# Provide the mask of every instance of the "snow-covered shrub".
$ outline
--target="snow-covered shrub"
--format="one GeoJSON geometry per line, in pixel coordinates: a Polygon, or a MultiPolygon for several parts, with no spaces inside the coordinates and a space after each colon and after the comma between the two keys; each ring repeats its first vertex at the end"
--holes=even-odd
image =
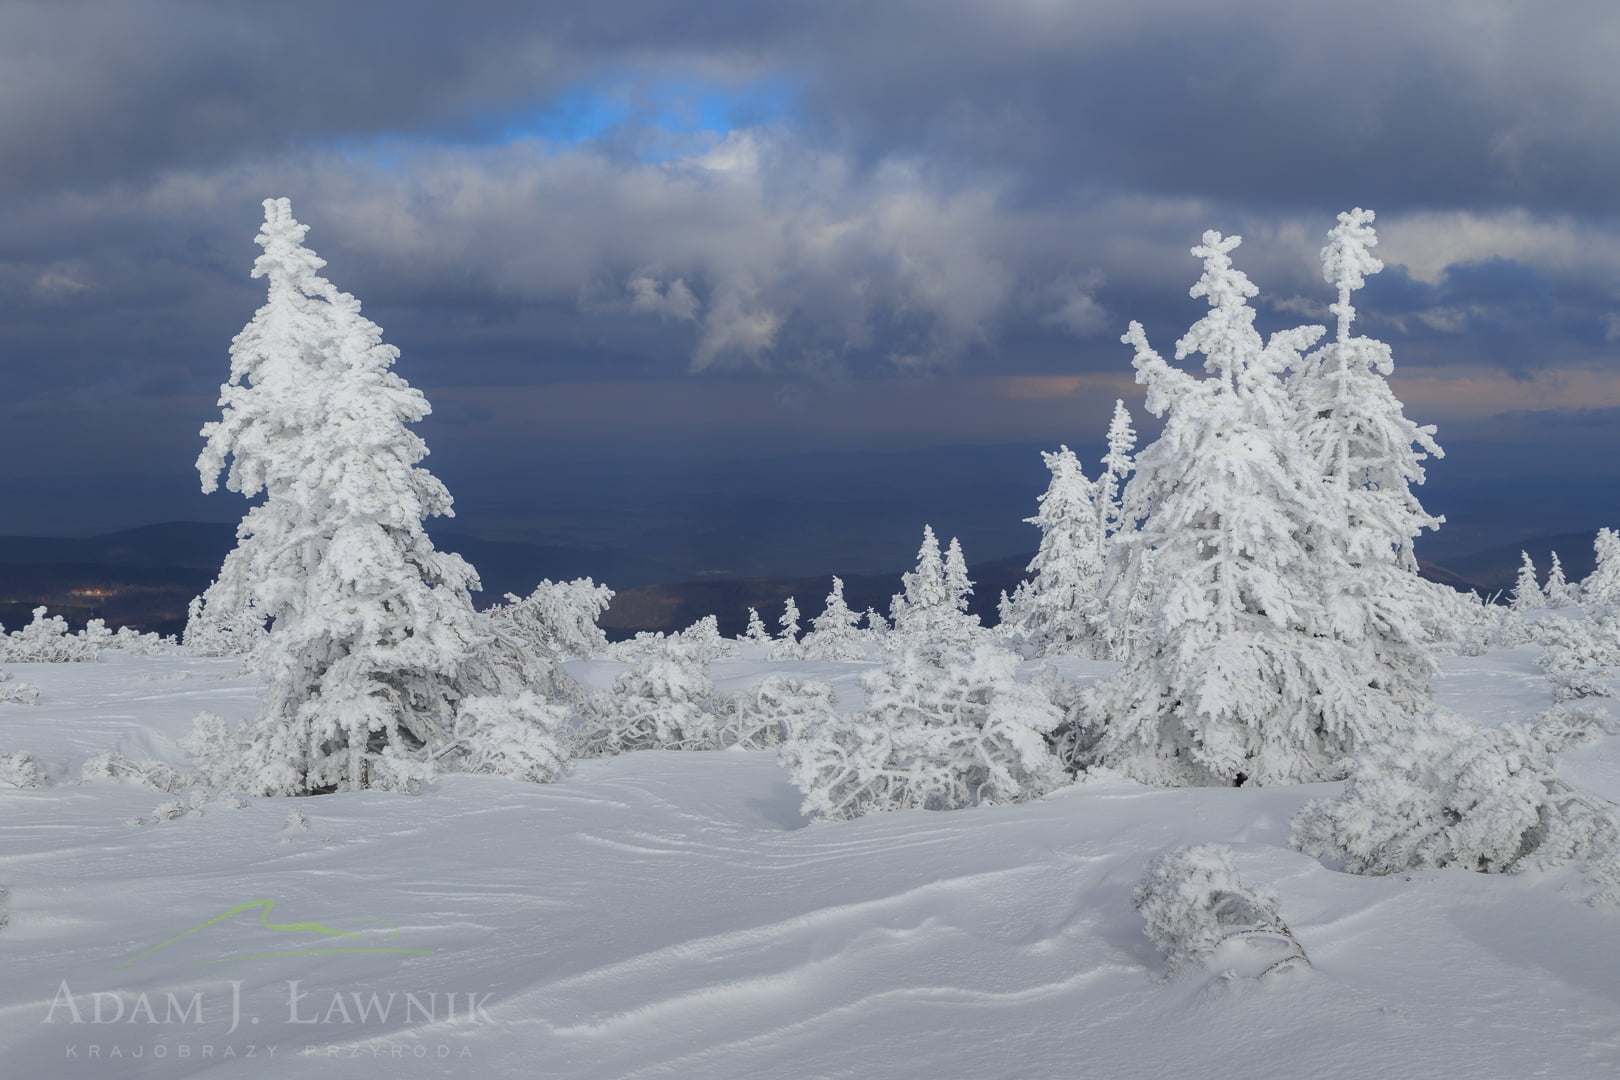
{"type": "Polygon", "coordinates": [[[1380,875],[1420,868],[1456,867],[1493,874],[1548,867],[1610,850],[1620,838],[1620,807],[1574,788],[1555,772],[1555,754],[1596,731],[1603,721],[1597,713],[1564,707],[1550,709],[1531,722],[1481,729],[1453,713],[1438,709],[1422,721],[1363,747],[1347,785],[1339,798],[1309,802],[1293,819],[1291,843],[1301,852],[1341,863],[1347,872],[1380,875]]]}
{"type": "Polygon", "coordinates": [[[720,742],[725,746],[735,746],[745,749],[763,749],[776,747],[789,738],[796,737],[818,723],[836,714],[836,698],[831,687],[824,683],[770,675],[754,690],[734,694],[723,723],[720,742]]]}
{"type": "Polygon", "coordinates": [[[1606,683],[1613,678],[1615,665],[1620,665],[1620,627],[1612,616],[1606,621],[1549,619],[1536,627],[1536,638],[1546,647],[1536,661],[1554,687],[1554,701],[1559,703],[1593,697],[1610,697],[1614,694],[1606,683]]]}
{"type": "Polygon", "coordinates": [[[804,795],[803,812],[825,819],[848,819],[868,812],[914,808],[953,809],[978,804],[1012,803],[1041,796],[1069,779],[1045,739],[1063,720],[1062,714],[1034,685],[1016,680],[1017,656],[984,642],[942,668],[909,649],[861,678],[868,704],[864,712],[851,715],[831,713],[791,737],[780,749],[781,760],[804,795]]]}
{"type": "Polygon", "coordinates": [[[56,663],[61,662],[97,662],[101,648],[100,635],[89,636],[72,634],[65,619],[59,616],[48,616],[46,606],[34,608],[32,620],[27,626],[0,638],[0,661],[56,663]]]}
{"type": "Polygon", "coordinates": [[[609,645],[607,655],[609,659],[624,662],[632,662],[655,653],[662,649],[669,636],[662,632],[652,631],[639,631],[630,638],[609,645]]]}
{"type": "Polygon", "coordinates": [[[619,675],[610,691],[592,695],[583,716],[576,755],[581,757],[602,756],[644,749],[705,750],[721,748],[720,725],[714,691],[707,664],[697,647],[679,635],[661,640],[656,648],[637,659],[629,670],[619,675]]]}
{"type": "Polygon", "coordinates": [[[736,643],[727,639],[719,633],[717,616],[709,615],[701,618],[676,635],[693,656],[705,663],[715,660],[733,658],[738,655],[736,643]]]}
{"type": "Polygon", "coordinates": [[[1133,903],[1145,920],[1144,933],[1165,953],[1169,976],[1217,963],[1228,964],[1237,959],[1234,946],[1241,944],[1247,951],[1260,950],[1258,977],[1299,964],[1310,965],[1306,953],[1278,913],[1278,896],[1271,888],[1246,884],[1238,875],[1231,850],[1223,845],[1207,844],[1178,848],[1153,860],[1133,891],[1133,903]]]}
{"type": "Polygon", "coordinates": [[[43,785],[42,771],[38,762],[29,752],[20,752],[0,753],[0,782],[16,788],[37,788],[43,785]]]}
{"type": "Polygon", "coordinates": [[[10,672],[0,668],[0,703],[29,704],[36,704],[40,693],[38,688],[28,683],[17,680],[10,672]]]}
{"type": "Polygon", "coordinates": [[[859,629],[860,616],[851,610],[845,601],[843,581],[835,575],[831,591],[826,599],[823,613],[812,620],[812,631],[800,641],[800,655],[805,659],[837,662],[863,659],[865,655],[863,637],[859,629]]]}
{"type": "Polygon", "coordinates": [[[145,786],[166,792],[175,792],[188,786],[192,778],[168,763],[151,760],[134,761],[118,751],[108,751],[84,761],[80,771],[80,783],[98,780],[133,780],[145,786]]]}
{"type": "Polygon", "coordinates": [[[166,637],[153,633],[144,633],[128,626],[122,626],[112,634],[108,647],[114,650],[133,655],[152,655],[162,653],[178,644],[173,637],[166,637]]]}
{"type": "Polygon", "coordinates": [[[537,782],[553,782],[566,770],[572,747],[573,732],[567,707],[545,701],[530,691],[506,696],[480,696],[463,698],[455,729],[455,744],[439,757],[452,759],[445,765],[462,772],[489,773],[537,782]]]}
{"type": "Polygon", "coordinates": [[[221,595],[215,592],[216,583],[202,595],[194,598],[188,606],[188,619],[181,638],[184,646],[197,656],[239,656],[250,666],[267,634],[266,620],[249,597],[240,607],[232,608],[221,595]]]}
{"type": "Polygon", "coordinates": [[[177,745],[192,758],[195,783],[207,790],[218,792],[247,791],[253,787],[253,778],[246,774],[246,764],[249,759],[250,736],[247,728],[240,726],[233,727],[219,715],[205,711],[194,717],[189,733],[177,740],[177,745]]]}
{"type": "Polygon", "coordinates": [[[562,582],[543,581],[525,598],[506,593],[507,603],[490,608],[487,615],[536,655],[555,660],[575,658],[588,659],[604,656],[608,649],[608,640],[596,622],[607,608],[614,594],[613,590],[588,578],[562,582]]]}

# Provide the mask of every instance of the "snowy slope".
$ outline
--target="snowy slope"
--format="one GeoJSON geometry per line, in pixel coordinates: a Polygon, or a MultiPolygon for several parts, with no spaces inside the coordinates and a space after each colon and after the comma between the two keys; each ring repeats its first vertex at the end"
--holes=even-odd
{"type": "MultiPolygon", "coordinates": [[[[0,879],[10,924],[0,930],[0,1072],[9,1077],[1025,1077],[1606,1077],[1620,1074],[1620,914],[1589,909],[1563,888],[1573,874],[1490,877],[1452,870],[1372,879],[1335,873],[1286,847],[1288,822],[1297,807],[1338,787],[1161,790],[1100,778],[1027,805],[940,813],[913,811],[812,826],[771,753],[642,753],[582,762],[558,785],[450,775],[416,798],[365,792],[230,806],[217,799],[174,821],[130,826],[171,796],[123,781],[72,782],[83,759],[105,750],[180,761],[174,741],[202,708],[239,720],[253,713],[255,686],[224,660],[106,655],[100,665],[11,665],[43,691],[38,706],[0,705],[0,751],[27,750],[53,766],[58,780],[38,791],[0,786],[0,879]],[[1147,860],[1168,847],[1208,840],[1232,845],[1245,878],[1271,884],[1314,967],[1258,982],[1203,976],[1168,982],[1129,895],[1147,860]],[[266,926],[317,922],[352,937],[266,926]],[[308,832],[283,828],[291,810],[308,815],[308,832]],[[222,913],[269,900],[178,938],[222,913]]],[[[1530,647],[1448,659],[1441,700],[1488,724],[1529,715],[1551,701],[1530,647]]],[[[1610,798],[1620,797],[1620,738],[1569,754],[1568,774],[1610,798]]],[[[859,665],[776,664],[837,681],[842,708],[857,708],[859,665]]],[[[764,662],[717,664],[723,690],[762,679],[764,662]]],[[[575,665],[589,682],[610,681],[616,664],[575,665]]]]}

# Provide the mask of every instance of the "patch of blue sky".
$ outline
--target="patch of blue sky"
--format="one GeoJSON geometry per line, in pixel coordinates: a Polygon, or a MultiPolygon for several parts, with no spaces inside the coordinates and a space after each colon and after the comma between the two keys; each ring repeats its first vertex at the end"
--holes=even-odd
{"type": "Polygon", "coordinates": [[[493,111],[473,117],[453,131],[391,132],[329,140],[322,144],[387,169],[398,169],[414,150],[448,146],[500,146],[533,141],[552,153],[590,146],[603,146],[646,162],[661,162],[705,151],[736,130],[767,125],[791,116],[797,94],[789,79],[776,78],[733,84],[688,77],[640,77],[620,74],[579,83],[533,107],[493,111]]]}

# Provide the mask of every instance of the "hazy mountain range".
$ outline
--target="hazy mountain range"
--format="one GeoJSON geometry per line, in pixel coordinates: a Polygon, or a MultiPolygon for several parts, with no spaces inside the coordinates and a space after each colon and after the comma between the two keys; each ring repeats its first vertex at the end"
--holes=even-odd
{"type": "MultiPolygon", "coordinates": [[[[13,629],[27,621],[30,609],[42,603],[77,625],[95,617],[170,634],[183,627],[187,603],[207,586],[235,541],[235,526],[213,523],[171,522],[83,538],[0,536],[0,621],[13,629]]],[[[680,581],[680,564],[598,546],[550,546],[495,540],[435,528],[434,540],[443,549],[457,552],[477,566],[484,583],[480,607],[496,602],[506,592],[525,594],[540,580],[591,576],[619,590],[602,624],[615,636],[683,627],[707,614],[716,614],[725,633],[741,633],[749,606],[757,607],[773,631],[785,598],[796,596],[805,623],[821,610],[832,572],[742,576],[715,572],[680,581]]],[[[1489,593],[1511,587],[1523,548],[1545,572],[1551,551],[1558,550],[1570,580],[1579,580],[1593,568],[1592,533],[1583,531],[1539,537],[1449,558],[1444,566],[1424,563],[1425,575],[1456,587],[1489,593]]],[[[858,611],[870,606],[884,613],[911,559],[902,553],[885,573],[862,572],[870,559],[856,560],[855,572],[843,574],[848,605],[858,611]]],[[[973,608],[990,622],[1000,591],[1014,588],[1033,552],[1025,551],[969,565],[976,586],[973,608]]]]}

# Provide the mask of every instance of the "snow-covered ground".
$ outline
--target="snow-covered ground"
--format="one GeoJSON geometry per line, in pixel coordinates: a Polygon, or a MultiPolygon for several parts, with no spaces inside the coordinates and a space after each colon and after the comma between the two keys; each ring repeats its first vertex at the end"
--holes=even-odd
{"type": "MultiPolygon", "coordinates": [[[[1287,848],[1288,821],[1300,805],[1339,786],[1159,790],[1116,779],[1093,780],[1023,806],[871,815],[848,823],[810,824],[771,752],[643,753],[580,762],[562,782],[546,786],[456,774],[414,797],[360,792],[297,800],[209,801],[176,819],[134,826],[172,796],[126,781],[76,782],[81,762],[106,750],[179,762],[176,740],[204,708],[238,721],[253,714],[256,686],[227,660],[106,653],[101,664],[9,665],[42,690],[38,705],[0,704],[0,752],[27,751],[52,768],[43,789],[0,788],[0,1009],[0,1073],[7,1077],[410,1077],[1177,1077],[1594,1078],[1620,1075],[1620,913],[1590,909],[1565,888],[1575,872],[1496,877],[1449,870],[1371,879],[1334,872],[1287,848]],[[1177,844],[1228,843],[1246,880],[1271,885],[1312,966],[1255,980],[1205,975],[1169,981],[1129,896],[1148,859],[1177,844]],[[286,825],[293,810],[307,816],[308,831],[286,825]]],[[[1440,700],[1486,724],[1530,716],[1552,700],[1530,646],[1447,660],[1440,700]]],[[[1567,754],[1565,774],[1596,793],[1620,799],[1620,738],[1567,754]]],[[[836,680],[842,707],[856,708],[858,665],[776,664],[836,680]]],[[[757,682],[770,666],[746,661],[716,665],[722,690],[757,682]]],[[[589,682],[609,681],[616,665],[575,665],[589,682]]],[[[1091,663],[1070,673],[1093,677],[1111,666],[1091,663]]]]}

